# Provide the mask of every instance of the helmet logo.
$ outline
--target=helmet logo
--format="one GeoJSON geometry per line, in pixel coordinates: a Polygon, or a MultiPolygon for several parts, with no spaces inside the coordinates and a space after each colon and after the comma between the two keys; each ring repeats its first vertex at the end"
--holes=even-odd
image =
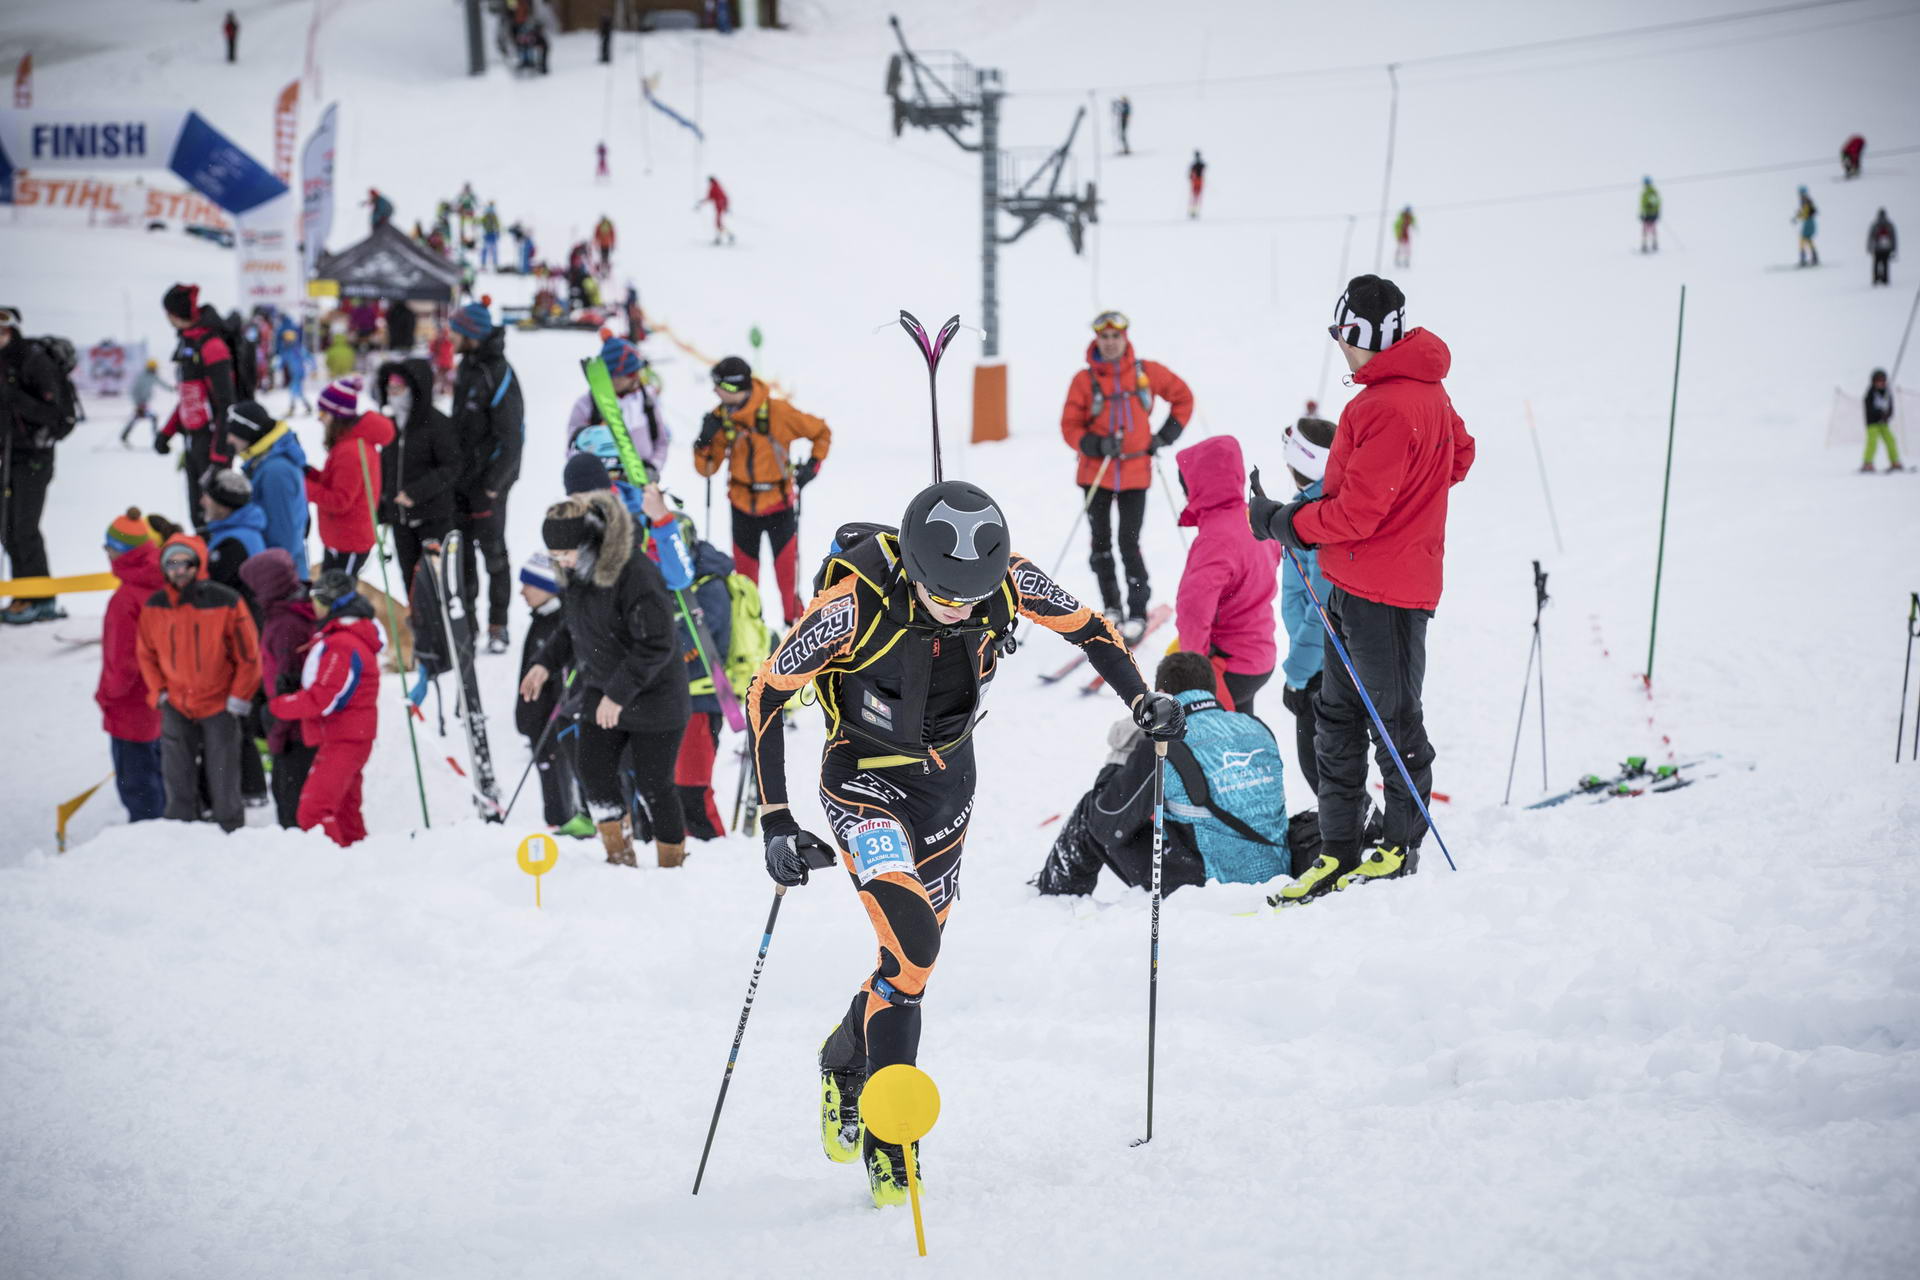
{"type": "Polygon", "coordinates": [[[993,506],[966,513],[955,508],[943,499],[926,516],[926,521],[947,523],[954,530],[955,546],[951,554],[954,559],[969,560],[980,560],[976,542],[977,534],[981,527],[988,525],[1004,528],[1004,524],[993,506]]]}

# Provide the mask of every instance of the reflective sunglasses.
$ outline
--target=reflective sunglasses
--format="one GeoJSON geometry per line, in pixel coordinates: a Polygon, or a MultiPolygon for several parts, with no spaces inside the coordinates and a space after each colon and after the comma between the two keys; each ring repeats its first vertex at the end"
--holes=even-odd
{"type": "Polygon", "coordinates": [[[956,600],[943,597],[927,589],[926,596],[931,602],[944,608],[970,611],[980,602],[976,600],[956,600]]]}
{"type": "Polygon", "coordinates": [[[1118,311],[1109,310],[1095,317],[1092,323],[1093,331],[1097,334],[1108,332],[1125,332],[1129,327],[1130,321],[1126,315],[1118,311]]]}
{"type": "Polygon", "coordinates": [[[727,377],[715,377],[712,384],[716,389],[734,393],[750,390],[751,380],[743,380],[727,377]]]}

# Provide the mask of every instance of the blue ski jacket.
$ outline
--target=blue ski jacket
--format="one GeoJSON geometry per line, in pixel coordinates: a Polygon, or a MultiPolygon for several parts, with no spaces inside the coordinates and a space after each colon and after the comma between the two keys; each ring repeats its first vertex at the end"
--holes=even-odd
{"type": "Polygon", "coordinates": [[[253,504],[265,514],[264,544],[285,548],[292,557],[296,571],[302,582],[310,579],[306,542],[309,513],[305,474],[308,461],[299,442],[286,424],[282,422],[246,452],[242,465],[253,486],[253,504]]]}
{"type": "MultiPolygon", "coordinates": [[[[1298,574],[1283,562],[1280,566],[1282,617],[1289,639],[1288,650],[1282,666],[1285,683],[1291,689],[1303,689],[1311,678],[1322,670],[1324,654],[1324,629],[1314,604],[1298,574]]],[[[1318,552],[1293,553],[1323,604],[1327,596],[1328,584],[1320,570],[1318,552]]],[[[1311,500],[1322,496],[1322,483],[1316,480],[1300,492],[1300,497],[1311,500]]]]}

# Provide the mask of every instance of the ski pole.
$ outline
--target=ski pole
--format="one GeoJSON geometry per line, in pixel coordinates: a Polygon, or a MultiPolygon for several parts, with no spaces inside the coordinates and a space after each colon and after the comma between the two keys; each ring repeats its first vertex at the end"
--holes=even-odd
{"type": "Polygon", "coordinates": [[[1545,589],[1547,575],[1541,570],[1539,561],[1535,560],[1533,566],[1536,601],[1536,611],[1526,673],[1523,679],[1523,695],[1518,718],[1505,796],[1502,805],[1510,803],[1511,788],[1517,761],[1517,754],[1526,705],[1533,678],[1534,665],[1537,656],[1540,666],[1540,713],[1542,745],[1543,791],[1549,786],[1546,741],[1544,691],[1544,657],[1540,624],[1542,609],[1548,598],[1545,589]]]}
{"type": "Polygon", "coordinates": [[[705,523],[702,527],[701,535],[709,540],[715,536],[712,523],[712,499],[713,495],[712,476],[708,475],[705,481],[706,492],[705,511],[705,523]]]}
{"type": "Polygon", "coordinates": [[[1401,753],[1394,742],[1364,685],[1353,666],[1346,648],[1332,624],[1325,608],[1290,548],[1283,547],[1283,555],[1303,583],[1343,666],[1359,694],[1372,722],[1389,750],[1401,778],[1417,808],[1438,842],[1450,869],[1458,870],[1425,802],[1414,784],[1401,753]]]}
{"type": "Polygon", "coordinates": [[[1111,461],[1109,457],[1103,457],[1093,480],[1087,488],[1083,505],[1070,529],[1068,537],[1056,562],[1049,576],[1057,581],[1066,558],[1071,549],[1081,521],[1087,517],[1094,495],[1100,491],[1101,482],[1111,461]]]}
{"type": "MultiPolygon", "coordinates": [[[[389,634],[398,648],[398,626],[394,600],[391,594],[387,568],[387,558],[377,516],[377,510],[364,441],[358,441],[357,447],[367,501],[369,520],[375,536],[375,543],[387,605],[389,634]]],[[[403,669],[400,674],[403,699],[408,703],[408,712],[402,715],[408,729],[424,828],[430,830],[431,824],[412,713],[413,705],[407,694],[406,673],[403,669]]]]}
{"type": "Polygon", "coordinates": [[[723,1076],[692,1191],[694,1195],[698,1194],[724,1102],[737,1061],[760,978],[763,970],[780,907],[787,887],[777,884],[749,985],[723,1076]]]}
{"type": "Polygon", "coordinates": [[[1156,757],[1154,779],[1153,840],[1151,882],[1151,920],[1147,1084],[1146,1134],[1130,1145],[1140,1146],[1152,1139],[1155,1073],[1155,1056],[1157,1021],[1157,991],[1162,878],[1164,847],[1164,768],[1168,748],[1165,741],[1154,741],[1156,757]]]}
{"type": "Polygon", "coordinates": [[[1176,521],[1176,526],[1184,546],[1188,544],[1188,537],[1185,528],[1178,523],[1183,509],[1175,499],[1172,488],[1165,478],[1164,470],[1160,465],[1157,453],[1150,453],[1152,463],[1163,493],[1169,504],[1176,521]]]}
{"type": "Polygon", "coordinates": [[[915,340],[927,362],[929,379],[932,436],[932,474],[934,483],[941,483],[943,478],[941,449],[938,424],[937,369],[948,343],[958,330],[960,323],[959,315],[951,316],[942,326],[937,336],[930,340],[918,319],[904,309],[900,312],[898,324],[915,340]]]}
{"type": "Polygon", "coordinates": [[[534,746],[530,759],[505,808],[502,813],[503,822],[509,817],[520,793],[537,762],[559,717],[560,702],[556,699],[556,705],[534,746]]]}
{"type": "MultiPolygon", "coordinates": [[[[1920,592],[1911,593],[1906,662],[1903,672],[1903,679],[1900,703],[1900,720],[1896,735],[1896,763],[1900,763],[1902,744],[1905,735],[1904,722],[1911,669],[1914,641],[1920,633],[1920,592]]],[[[1920,710],[1916,710],[1916,741],[1914,757],[1920,760],[1920,710]]]]}

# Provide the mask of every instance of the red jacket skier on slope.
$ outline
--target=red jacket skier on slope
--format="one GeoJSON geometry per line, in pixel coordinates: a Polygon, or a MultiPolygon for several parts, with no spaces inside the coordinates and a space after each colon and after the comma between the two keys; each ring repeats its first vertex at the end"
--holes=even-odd
{"type": "Polygon", "coordinates": [[[706,196],[696,204],[695,209],[710,203],[714,208],[715,230],[714,244],[720,244],[723,239],[728,243],[732,243],[734,239],[733,235],[725,226],[725,217],[730,207],[730,199],[716,177],[710,175],[708,188],[706,196]]]}

